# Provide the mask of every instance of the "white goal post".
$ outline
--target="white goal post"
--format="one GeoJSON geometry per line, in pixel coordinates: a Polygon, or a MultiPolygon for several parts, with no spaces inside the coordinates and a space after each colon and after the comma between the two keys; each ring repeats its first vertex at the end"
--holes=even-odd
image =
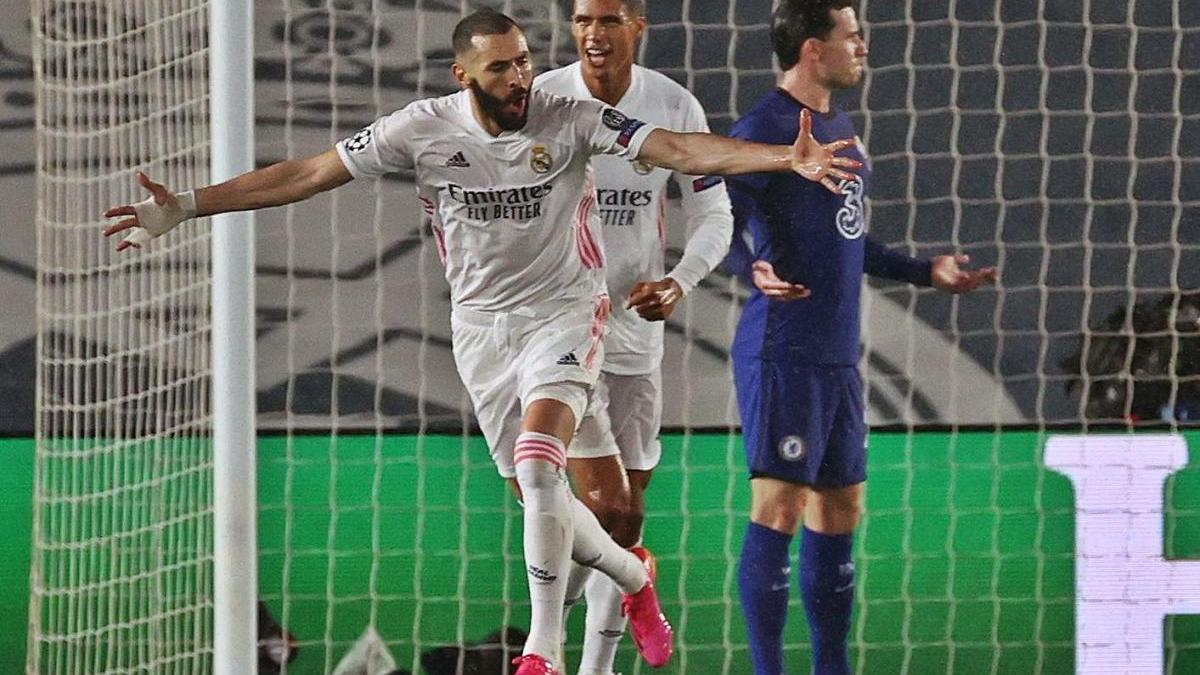
{"type": "MultiPolygon", "coordinates": [[[[219,215],[212,219],[213,333],[214,569],[214,674],[241,675],[257,671],[256,600],[258,596],[256,379],[255,232],[253,211],[219,215]]],[[[253,0],[211,0],[211,59],[212,181],[219,182],[254,169],[254,79],[253,0]]]]}

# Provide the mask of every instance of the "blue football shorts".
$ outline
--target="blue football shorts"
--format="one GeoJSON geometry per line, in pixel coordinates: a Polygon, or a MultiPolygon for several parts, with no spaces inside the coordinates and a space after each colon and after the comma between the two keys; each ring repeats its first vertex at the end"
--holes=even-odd
{"type": "Polygon", "coordinates": [[[856,366],[785,364],[759,358],[734,358],[734,371],[748,468],[752,477],[771,477],[820,489],[846,487],[866,481],[867,433],[862,381],[856,366]]]}

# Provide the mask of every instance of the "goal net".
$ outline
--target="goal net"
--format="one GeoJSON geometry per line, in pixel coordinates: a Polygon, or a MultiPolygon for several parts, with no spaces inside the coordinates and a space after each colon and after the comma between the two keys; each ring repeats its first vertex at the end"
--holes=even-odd
{"type": "MultiPolygon", "coordinates": [[[[869,232],[890,246],[922,257],[958,251],[1001,268],[1002,284],[962,298],[874,281],[865,286],[863,363],[872,429],[868,510],[857,537],[858,593],[851,649],[858,673],[1064,673],[1076,667],[1075,504],[1069,479],[1046,468],[1042,453],[1049,434],[1168,429],[1195,443],[1200,392],[1200,198],[1195,177],[1200,146],[1200,10],[1183,0],[1157,2],[1016,0],[1004,2],[858,0],[871,55],[864,83],[840,96],[872,157],[869,232]]],[[[204,661],[207,552],[181,558],[207,536],[206,227],[189,226],[146,253],[117,259],[94,232],[100,207],[135,197],[130,167],[148,167],[179,185],[204,182],[202,24],[183,0],[149,8],[41,0],[34,15],[96,16],[94,21],[68,21],[70,40],[35,21],[42,32],[41,318],[42,344],[37,556],[31,658],[59,659],[63,672],[85,672],[112,657],[204,661]],[[125,601],[152,587],[179,591],[125,601]]],[[[442,269],[408,175],[361,182],[258,217],[259,595],[300,646],[288,673],[330,673],[368,627],[376,629],[402,668],[417,672],[468,658],[435,650],[480,641],[504,626],[526,627],[528,614],[518,509],[495,474],[454,369],[442,269]]],[[[720,272],[702,283],[667,324],[664,455],[648,495],[646,540],[659,556],[665,609],[677,627],[676,672],[749,673],[735,573],[749,496],[727,358],[743,288],[720,272]]],[[[452,92],[450,31],[464,12],[486,5],[508,12],[525,27],[538,69],[573,61],[567,1],[265,0],[256,3],[257,157],[260,165],[315,153],[412,100],[452,92]]],[[[776,82],[768,32],[771,2],[744,0],[652,0],[640,61],[690,87],[722,133],[776,82]]],[[[1200,557],[1200,473],[1189,467],[1168,480],[1162,507],[1168,557],[1200,557]]],[[[1200,669],[1200,621],[1180,615],[1165,621],[1166,672],[1200,669]]],[[[789,670],[805,671],[809,645],[798,598],[786,633],[789,670]]],[[[688,227],[676,217],[668,228],[668,264],[681,254],[688,227]]],[[[575,664],[583,626],[573,618],[567,652],[575,664]]],[[[627,644],[615,670],[643,671],[627,644]]]]}
{"type": "Polygon", "coordinates": [[[209,238],[206,226],[187,228],[139,255],[116,255],[99,230],[105,208],[143,199],[132,172],[138,168],[173,186],[205,183],[208,170],[207,2],[188,0],[154,0],[129,4],[89,1],[34,0],[32,8],[37,83],[38,405],[30,614],[27,661],[29,673],[187,673],[211,671],[211,475],[209,395],[209,238]]]}

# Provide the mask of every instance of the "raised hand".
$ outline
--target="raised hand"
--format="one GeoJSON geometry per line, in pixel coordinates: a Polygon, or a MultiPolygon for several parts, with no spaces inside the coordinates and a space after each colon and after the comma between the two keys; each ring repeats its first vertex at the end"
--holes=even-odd
{"type": "Polygon", "coordinates": [[[931,279],[934,286],[940,290],[954,294],[967,293],[973,291],[983,284],[995,282],[998,277],[998,270],[995,266],[972,270],[964,269],[960,266],[968,264],[970,260],[968,254],[943,255],[932,258],[931,279]]]}
{"type": "Polygon", "coordinates": [[[811,112],[806,108],[801,111],[799,133],[792,147],[792,168],[794,172],[811,181],[818,182],[836,195],[843,193],[834,179],[850,181],[854,179],[854,174],[843,169],[859,169],[863,164],[851,158],[834,156],[836,152],[854,144],[855,139],[844,139],[821,145],[812,134],[811,112]]]}
{"type": "Polygon", "coordinates": [[[152,180],[144,173],[139,171],[137,177],[140,184],[152,194],[149,198],[135,204],[113,207],[104,212],[104,216],[109,218],[128,216],[124,219],[103,228],[103,233],[106,237],[133,229],[116,247],[118,252],[131,248],[139,248],[148,241],[164,234],[186,219],[196,215],[195,197],[191,191],[178,195],[174,194],[163,185],[152,180]]]}
{"type": "Polygon", "coordinates": [[[643,319],[650,321],[662,321],[668,318],[683,295],[682,289],[674,279],[666,278],[653,282],[638,282],[631,291],[626,303],[626,307],[634,309],[643,319]]]}
{"type": "Polygon", "coordinates": [[[764,260],[757,260],[752,265],[752,275],[755,286],[765,295],[772,300],[788,302],[807,298],[811,296],[811,291],[805,286],[785,281],[779,278],[775,272],[772,264],[764,260]]]}

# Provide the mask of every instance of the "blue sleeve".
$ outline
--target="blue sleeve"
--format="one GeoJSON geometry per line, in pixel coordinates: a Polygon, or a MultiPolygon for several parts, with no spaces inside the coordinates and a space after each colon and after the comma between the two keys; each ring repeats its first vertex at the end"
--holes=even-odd
{"type": "Polygon", "coordinates": [[[913,258],[891,250],[867,236],[865,241],[864,272],[871,276],[906,282],[919,286],[932,286],[931,275],[931,261],[913,258]]]}
{"type": "Polygon", "coordinates": [[[758,195],[762,192],[757,188],[755,179],[759,176],[727,177],[726,181],[733,212],[734,226],[728,253],[722,265],[727,272],[738,278],[749,288],[753,288],[752,265],[756,258],[749,239],[749,221],[757,206],[758,195]]]}
{"type": "MultiPolygon", "coordinates": [[[[754,250],[749,225],[750,219],[760,208],[761,200],[766,196],[766,189],[771,179],[771,174],[747,174],[726,177],[726,184],[731,202],[734,224],[730,248],[722,266],[727,272],[741,280],[748,288],[753,289],[752,264],[757,258],[754,250]]],[[[749,141],[770,143],[772,129],[758,115],[751,113],[738,120],[731,131],[731,137],[749,141]]]]}

